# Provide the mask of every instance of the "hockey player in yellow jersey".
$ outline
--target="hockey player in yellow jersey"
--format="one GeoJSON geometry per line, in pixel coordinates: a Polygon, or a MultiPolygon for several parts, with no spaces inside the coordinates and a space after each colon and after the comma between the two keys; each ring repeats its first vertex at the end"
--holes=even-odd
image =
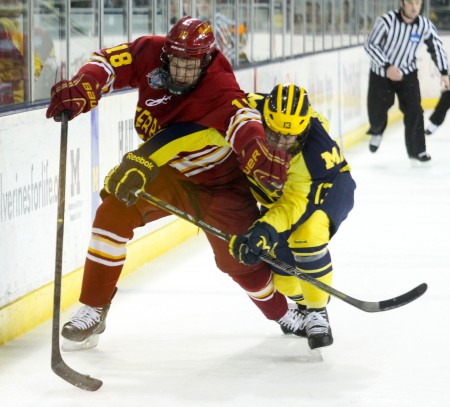
{"type": "MultiPolygon", "coordinates": [[[[328,134],[329,128],[328,121],[311,108],[306,90],[293,84],[279,84],[268,94],[249,94],[248,99],[261,113],[265,127],[268,144],[288,151],[292,156],[288,179],[281,193],[271,193],[254,184],[253,193],[262,207],[260,219],[253,224],[246,234],[232,236],[230,243],[230,253],[245,264],[253,264],[259,261],[259,255],[269,253],[328,285],[332,283],[332,263],[328,246],[330,240],[353,207],[355,183],[350,173],[350,169],[337,144],[328,134]]],[[[328,294],[294,276],[286,275],[283,271],[273,268],[275,289],[296,302],[290,306],[298,307],[301,311],[300,316],[281,326],[284,333],[294,333],[300,336],[306,336],[311,349],[332,345],[333,339],[326,307],[329,300],[328,294]]]]}

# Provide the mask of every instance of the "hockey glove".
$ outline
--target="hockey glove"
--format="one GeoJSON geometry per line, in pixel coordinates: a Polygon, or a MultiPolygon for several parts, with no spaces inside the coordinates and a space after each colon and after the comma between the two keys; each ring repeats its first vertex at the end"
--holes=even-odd
{"type": "Polygon", "coordinates": [[[287,173],[291,156],[285,151],[273,148],[266,145],[258,139],[254,139],[248,144],[243,152],[240,161],[240,168],[246,175],[250,176],[260,185],[272,192],[276,190],[281,190],[287,179],[287,173]]]}
{"type": "Polygon", "coordinates": [[[259,261],[259,256],[268,254],[274,250],[277,245],[279,240],[277,230],[267,223],[257,221],[249,230],[247,234],[243,235],[232,236],[229,245],[229,250],[232,256],[239,260],[241,263],[250,264],[254,264],[259,261]]]}
{"type": "Polygon", "coordinates": [[[229,243],[229,251],[231,255],[235,258],[241,263],[247,264],[249,265],[257,263],[259,260],[258,256],[252,253],[250,250],[248,242],[248,235],[233,235],[229,243]]]}
{"type": "Polygon", "coordinates": [[[71,120],[80,114],[87,112],[96,107],[100,98],[100,85],[93,77],[87,74],[76,75],[71,81],[63,80],[55,84],[51,89],[51,97],[50,104],[46,113],[46,118],[54,118],[55,121],[61,122],[61,115],[63,111],[69,111],[68,120],[71,120]]]}
{"type": "Polygon", "coordinates": [[[111,170],[105,179],[105,189],[109,194],[114,195],[121,201],[128,206],[134,205],[138,198],[129,190],[133,189],[144,189],[146,185],[155,179],[158,174],[159,169],[153,161],[147,157],[138,149],[130,152],[124,155],[122,162],[111,170]]]}

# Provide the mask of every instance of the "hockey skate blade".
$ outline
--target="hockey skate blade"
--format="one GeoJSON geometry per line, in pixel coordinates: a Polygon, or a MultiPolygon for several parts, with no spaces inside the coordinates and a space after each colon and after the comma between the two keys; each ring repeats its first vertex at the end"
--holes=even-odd
{"type": "Polygon", "coordinates": [[[308,339],[293,335],[284,335],[278,338],[276,337],[267,341],[267,348],[269,353],[278,360],[285,360],[290,362],[305,363],[319,363],[323,361],[321,350],[322,348],[310,349],[307,340],[308,339]]]}
{"type": "Polygon", "coordinates": [[[98,334],[94,334],[85,340],[81,342],[77,342],[68,340],[69,339],[63,338],[61,345],[61,350],[65,352],[83,351],[86,350],[94,348],[98,345],[99,340],[99,336],[98,334]]]}
{"type": "Polygon", "coordinates": [[[291,337],[287,347],[290,351],[290,353],[298,362],[305,363],[313,363],[322,362],[323,360],[322,354],[320,348],[311,349],[306,338],[295,336],[291,337]]]}
{"type": "Polygon", "coordinates": [[[302,362],[307,362],[312,363],[323,362],[323,357],[321,352],[320,349],[316,348],[317,349],[307,349],[305,353],[298,356],[299,360],[302,362]]]}

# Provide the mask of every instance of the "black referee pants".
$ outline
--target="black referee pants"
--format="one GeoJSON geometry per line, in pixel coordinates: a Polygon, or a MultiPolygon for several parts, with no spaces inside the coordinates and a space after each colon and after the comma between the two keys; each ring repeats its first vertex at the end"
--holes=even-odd
{"type": "Polygon", "coordinates": [[[444,122],[447,112],[450,108],[450,90],[446,90],[448,91],[443,92],[435,109],[430,117],[430,121],[434,124],[439,126],[444,122]]]}
{"type": "Polygon", "coordinates": [[[405,134],[405,143],[408,156],[416,156],[420,153],[426,151],[423,110],[421,106],[421,97],[417,71],[404,76],[402,81],[391,81],[390,79],[377,75],[371,71],[369,78],[368,101],[368,112],[370,127],[367,133],[371,135],[382,135],[387,125],[388,111],[393,105],[395,100],[395,95],[397,95],[399,102],[399,107],[404,116],[405,134]]]}

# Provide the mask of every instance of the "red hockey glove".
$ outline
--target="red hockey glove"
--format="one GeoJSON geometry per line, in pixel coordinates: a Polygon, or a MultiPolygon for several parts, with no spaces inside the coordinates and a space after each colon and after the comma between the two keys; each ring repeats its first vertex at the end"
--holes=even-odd
{"type": "Polygon", "coordinates": [[[120,164],[112,169],[107,176],[104,183],[105,189],[109,194],[114,195],[121,201],[128,206],[134,205],[138,198],[129,191],[132,189],[144,189],[146,185],[155,179],[159,172],[158,166],[150,159],[138,149],[125,154],[120,164]]]}
{"type": "Polygon", "coordinates": [[[281,190],[287,179],[287,171],[289,167],[289,163],[291,158],[290,154],[282,150],[272,148],[266,145],[257,138],[247,145],[242,154],[240,161],[240,168],[245,174],[252,177],[258,183],[270,191],[281,190]]]}
{"type": "Polygon", "coordinates": [[[54,118],[55,121],[61,122],[61,115],[63,111],[70,111],[68,119],[71,120],[80,114],[87,112],[96,107],[100,98],[100,85],[92,76],[85,74],[75,76],[71,81],[63,80],[55,84],[51,89],[51,101],[46,113],[46,118],[54,118]]]}
{"type": "Polygon", "coordinates": [[[249,264],[254,264],[258,262],[261,255],[269,254],[277,245],[279,240],[278,233],[273,226],[267,223],[257,221],[249,230],[245,235],[233,235],[229,243],[229,248],[230,254],[242,263],[249,264]]]}

